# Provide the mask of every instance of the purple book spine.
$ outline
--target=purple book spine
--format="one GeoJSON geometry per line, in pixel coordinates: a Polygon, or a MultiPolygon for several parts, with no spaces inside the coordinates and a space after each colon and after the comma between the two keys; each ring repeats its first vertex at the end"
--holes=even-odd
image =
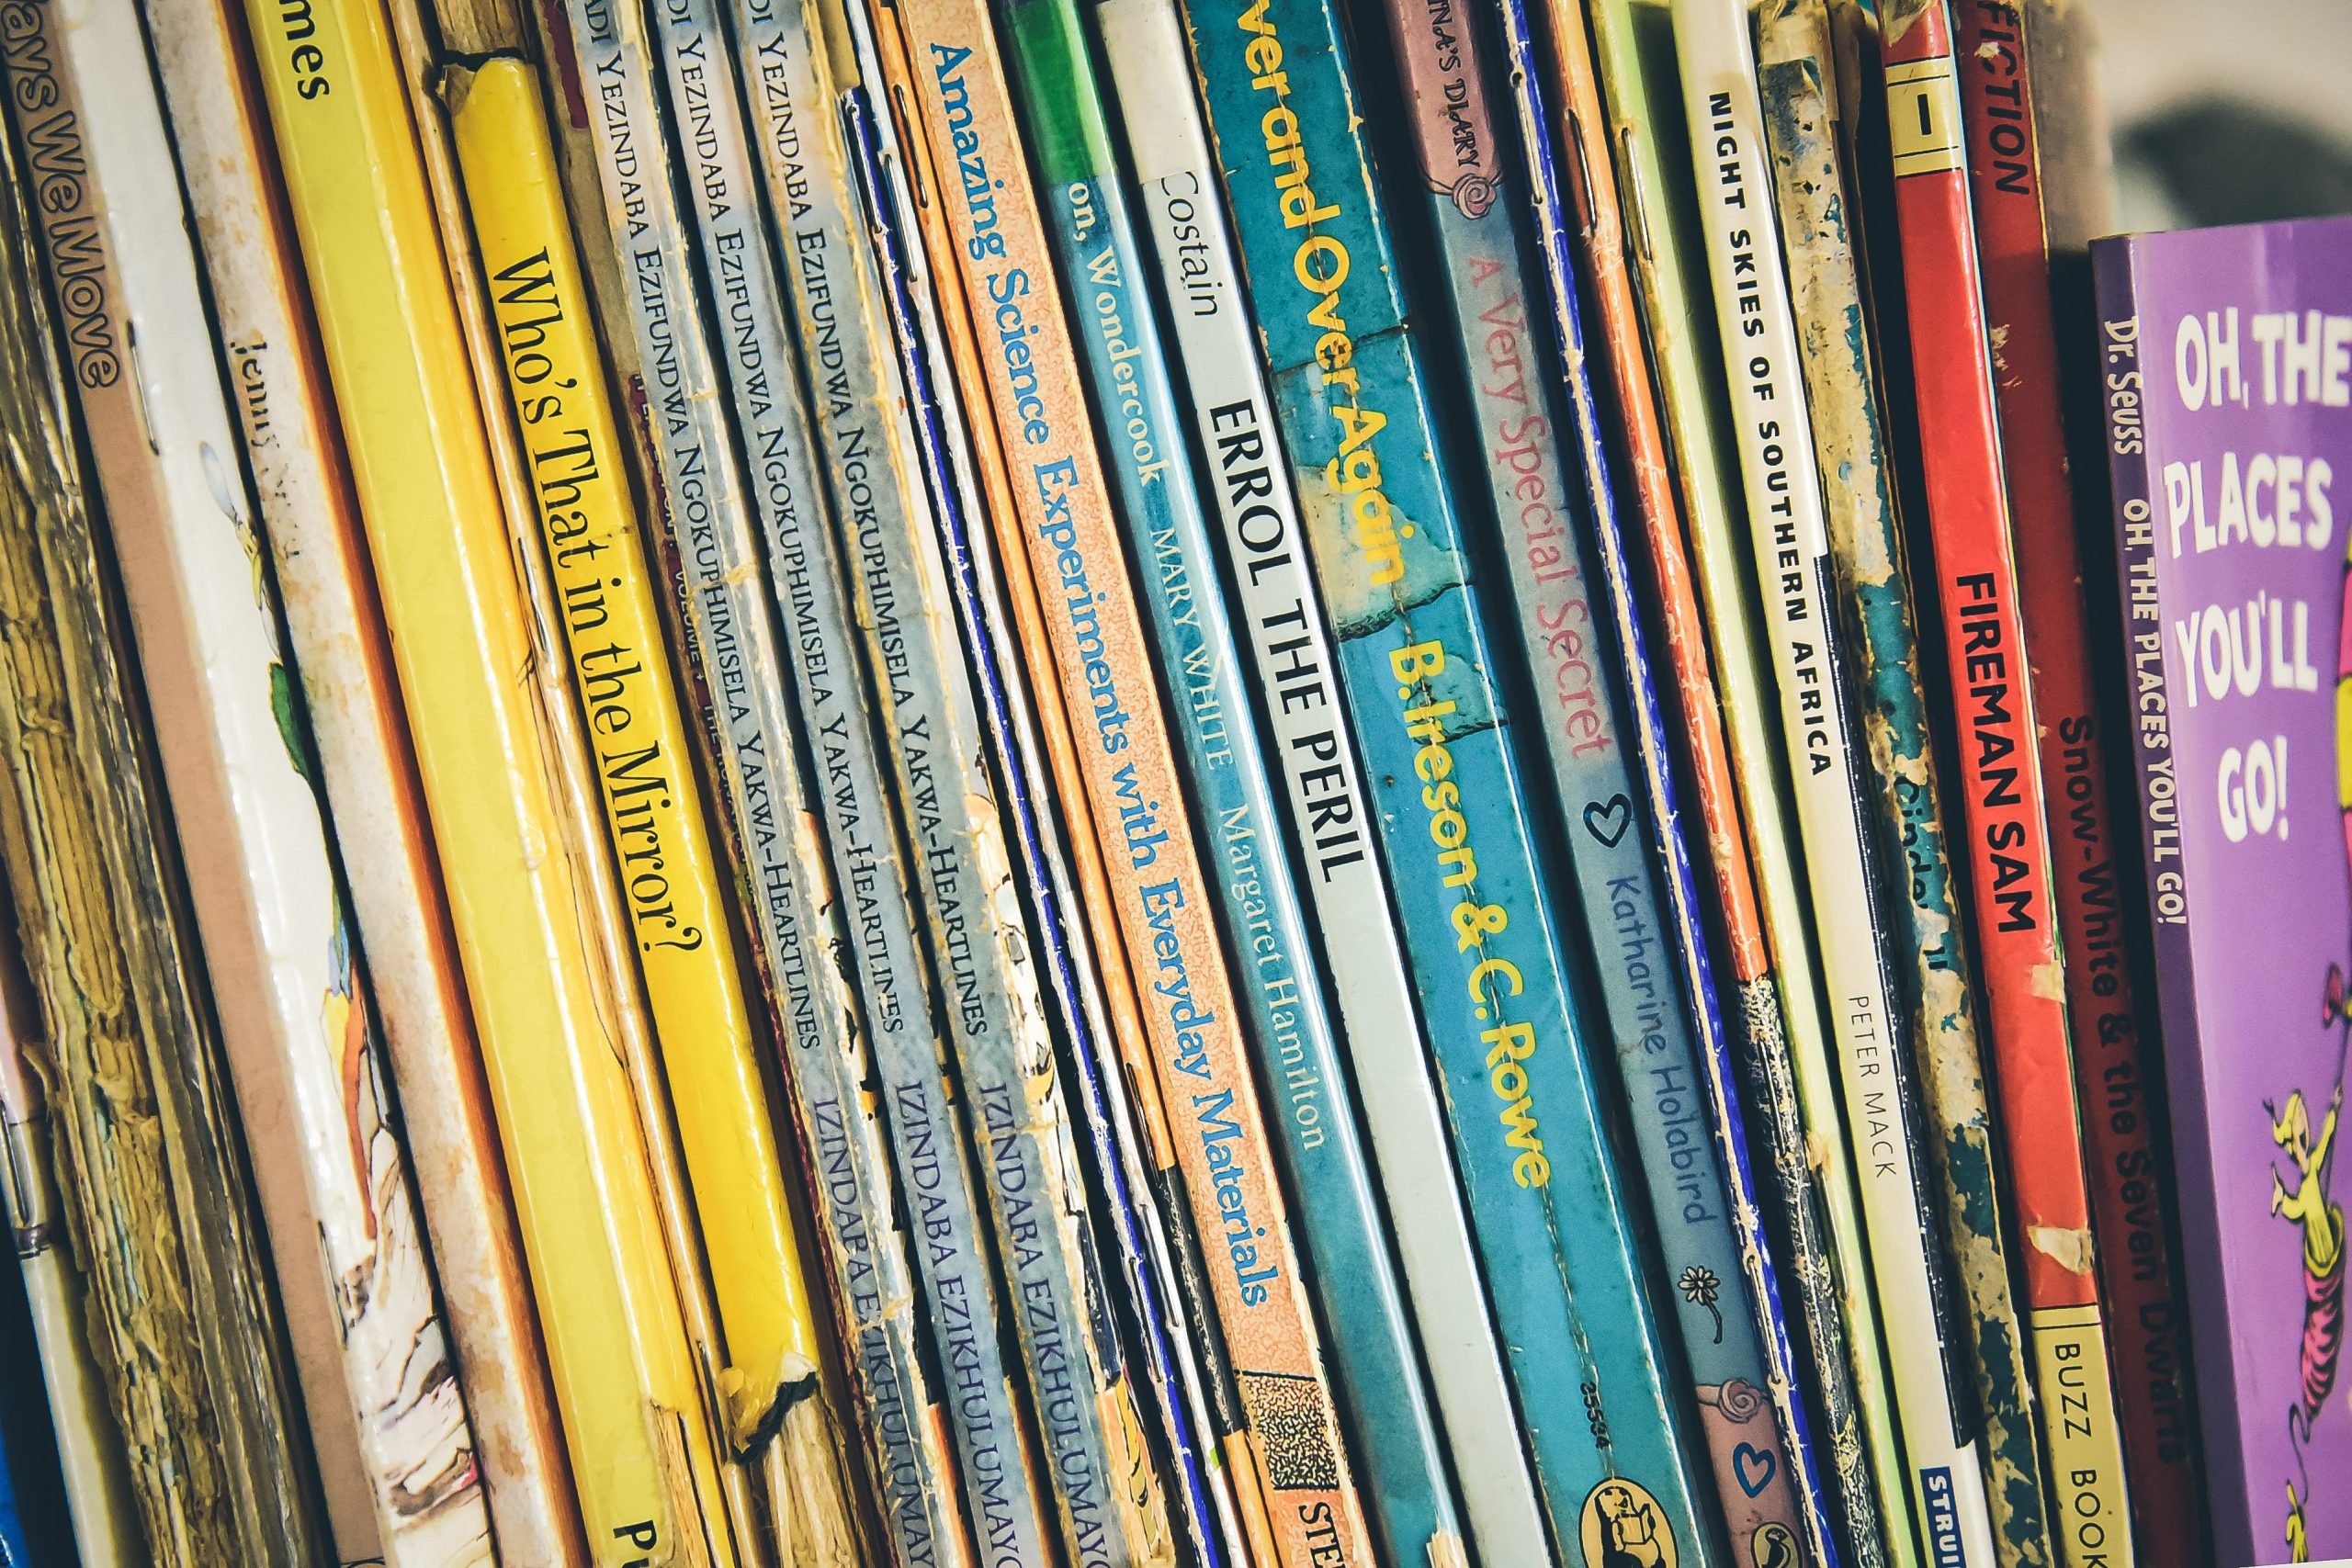
{"type": "Polygon", "coordinates": [[[2129,653],[2186,1263],[2217,1562],[2230,1565],[2352,1556],[2352,1386],[2339,1377],[2345,1336],[2346,1224],[2333,1185],[2352,1010],[2344,973],[2352,964],[2352,869],[2342,759],[2352,738],[2352,636],[2345,619],[2345,532],[2336,516],[2335,467],[2352,460],[2352,220],[2323,220],[2149,236],[2099,247],[2103,348],[2129,653]]]}

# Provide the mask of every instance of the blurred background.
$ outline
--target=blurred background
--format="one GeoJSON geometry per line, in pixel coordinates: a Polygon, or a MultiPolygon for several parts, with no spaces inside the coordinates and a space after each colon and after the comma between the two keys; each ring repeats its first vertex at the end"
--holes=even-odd
{"type": "Polygon", "coordinates": [[[2166,229],[2352,212],[2352,88],[2345,70],[2352,56],[2352,0],[2061,0],[2088,8],[2104,61],[2100,73],[2115,143],[2120,228],[2137,230],[2166,229]]]}

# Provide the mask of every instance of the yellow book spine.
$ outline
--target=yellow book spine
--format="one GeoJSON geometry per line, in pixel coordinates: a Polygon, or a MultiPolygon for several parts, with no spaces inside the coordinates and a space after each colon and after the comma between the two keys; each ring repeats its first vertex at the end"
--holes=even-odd
{"type": "Polygon", "coordinates": [[[601,366],[533,67],[509,57],[451,71],[444,89],[528,476],[629,920],[684,1145],[730,1363],[718,1375],[732,1444],[748,1449],[782,1408],[793,1461],[813,1472],[814,1505],[793,1513],[792,1562],[854,1561],[834,1434],[819,1376],[822,1333],[789,1207],[714,839],[696,790],[682,700],[667,660],[652,576],[623,470],[620,432],[601,366]]]}
{"type": "Polygon", "coordinates": [[[582,307],[585,291],[567,231],[534,83],[521,61],[489,61],[448,88],[452,123],[554,586],[640,964],[681,1123],[723,1117],[741,1134],[703,1158],[686,1140],[731,1358],[741,1384],[729,1392],[730,1415],[756,1426],[782,1384],[797,1382],[812,1371],[817,1349],[771,1126],[707,824],[694,789],[681,708],[668,668],[644,553],[619,466],[620,439],[582,307]]]}
{"type": "Polygon", "coordinates": [[[734,1562],[717,1472],[629,1083],[597,1005],[599,985],[573,870],[562,853],[551,741],[531,705],[530,643],[504,513],[407,103],[379,0],[329,0],[296,9],[249,0],[247,9],[394,651],[516,1201],[564,1427],[594,1560],[612,1568],[734,1562]]]}

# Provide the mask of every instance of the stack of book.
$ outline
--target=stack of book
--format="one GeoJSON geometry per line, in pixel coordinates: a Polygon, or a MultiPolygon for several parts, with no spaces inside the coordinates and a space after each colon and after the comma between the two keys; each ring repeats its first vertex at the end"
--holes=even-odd
{"type": "Polygon", "coordinates": [[[2352,220],[2115,239],[2082,8],[2026,0],[11,0],[0,5],[1,1174],[22,1273],[0,1299],[0,1564],[682,1568],[2109,1568],[2352,1556],[2344,1211],[2332,1190],[2352,1008],[2352,647],[2331,463],[2352,446],[2352,220]]]}

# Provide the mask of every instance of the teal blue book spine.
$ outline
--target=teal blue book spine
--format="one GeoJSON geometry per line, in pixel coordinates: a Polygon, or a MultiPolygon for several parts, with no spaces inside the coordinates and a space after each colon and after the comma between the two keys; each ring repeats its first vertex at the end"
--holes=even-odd
{"type": "Polygon", "coordinates": [[[1460,1168],[1557,1551],[1571,1558],[1662,1553],[1696,1562],[1712,1547],[1701,1495],[1679,1441],[1668,1360],[1613,1155],[1605,1139],[1591,1057],[1608,1048],[1572,993],[1567,950],[1546,897],[1542,833],[1487,637],[1456,488],[1441,448],[1429,379],[1378,197],[1339,17],[1324,0],[1191,0],[1192,41],[1269,368],[1341,662],[1421,1003],[1441,1060],[1460,1168]]]}
{"type": "MultiPolygon", "coordinates": [[[[1682,920],[1660,863],[1686,863],[1664,756],[1639,624],[1623,587],[1623,560],[1600,547],[1615,536],[1616,506],[1579,355],[1555,358],[1555,344],[1577,341],[1577,300],[1554,300],[1532,257],[1531,209],[1555,217],[1541,102],[1532,139],[1511,147],[1479,28],[1442,23],[1418,0],[1389,0],[1387,12],[1443,288],[1451,299],[1463,425],[1475,432],[1498,556],[1505,564],[1559,808],[1561,837],[1586,932],[1698,1411],[1698,1423],[1736,1562],[1758,1568],[1795,1557],[1801,1540],[1825,1545],[1800,1497],[1799,1451],[1782,1420],[1791,1371],[1758,1235],[1736,1229],[1736,1212],[1754,1213],[1720,1012],[1701,925],[1682,920]]],[[[1534,85],[1525,57],[1511,61],[1522,102],[1534,85]]]]}
{"type": "Polygon", "coordinates": [[[1145,238],[1157,260],[1166,337],[1181,365],[1183,400],[1216,510],[1226,588],[1263,719],[1266,756],[1286,787],[1286,828],[1307,918],[1318,939],[1374,1164],[1465,1524],[1471,1558],[1487,1568],[1547,1568],[1551,1562],[1532,1472],[1517,1423],[1494,1418],[1511,1400],[1465,1205],[1453,1172],[1453,1145],[1380,852],[1370,802],[1340,684],[1340,665],[1312,574],[1304,526],[1252,328],[1174,0],[1092,0],[1088,18],[1101,45],[1145,238]]]}
{"type": "Polygon", "coordinates": [[[1371,1176],[1319,961],[1310,943],[1235,637],[1155,310],[1150,262],[1129,214],[1076,0],[1008,0],[999,14],[1082,360],[1089,374],[1114,499],[1138,569],[1134,576],[1174,716],[1200,842],[1212,864],[1268,1121],[1276,1125],[1333,1364],[1361,1454],[1364,1494],[1385,1561],[1442,1562],[1459,1559],[1462,1533],[1411,1323],[1386,1243],[1388,1226],[1371,1176]]]}

